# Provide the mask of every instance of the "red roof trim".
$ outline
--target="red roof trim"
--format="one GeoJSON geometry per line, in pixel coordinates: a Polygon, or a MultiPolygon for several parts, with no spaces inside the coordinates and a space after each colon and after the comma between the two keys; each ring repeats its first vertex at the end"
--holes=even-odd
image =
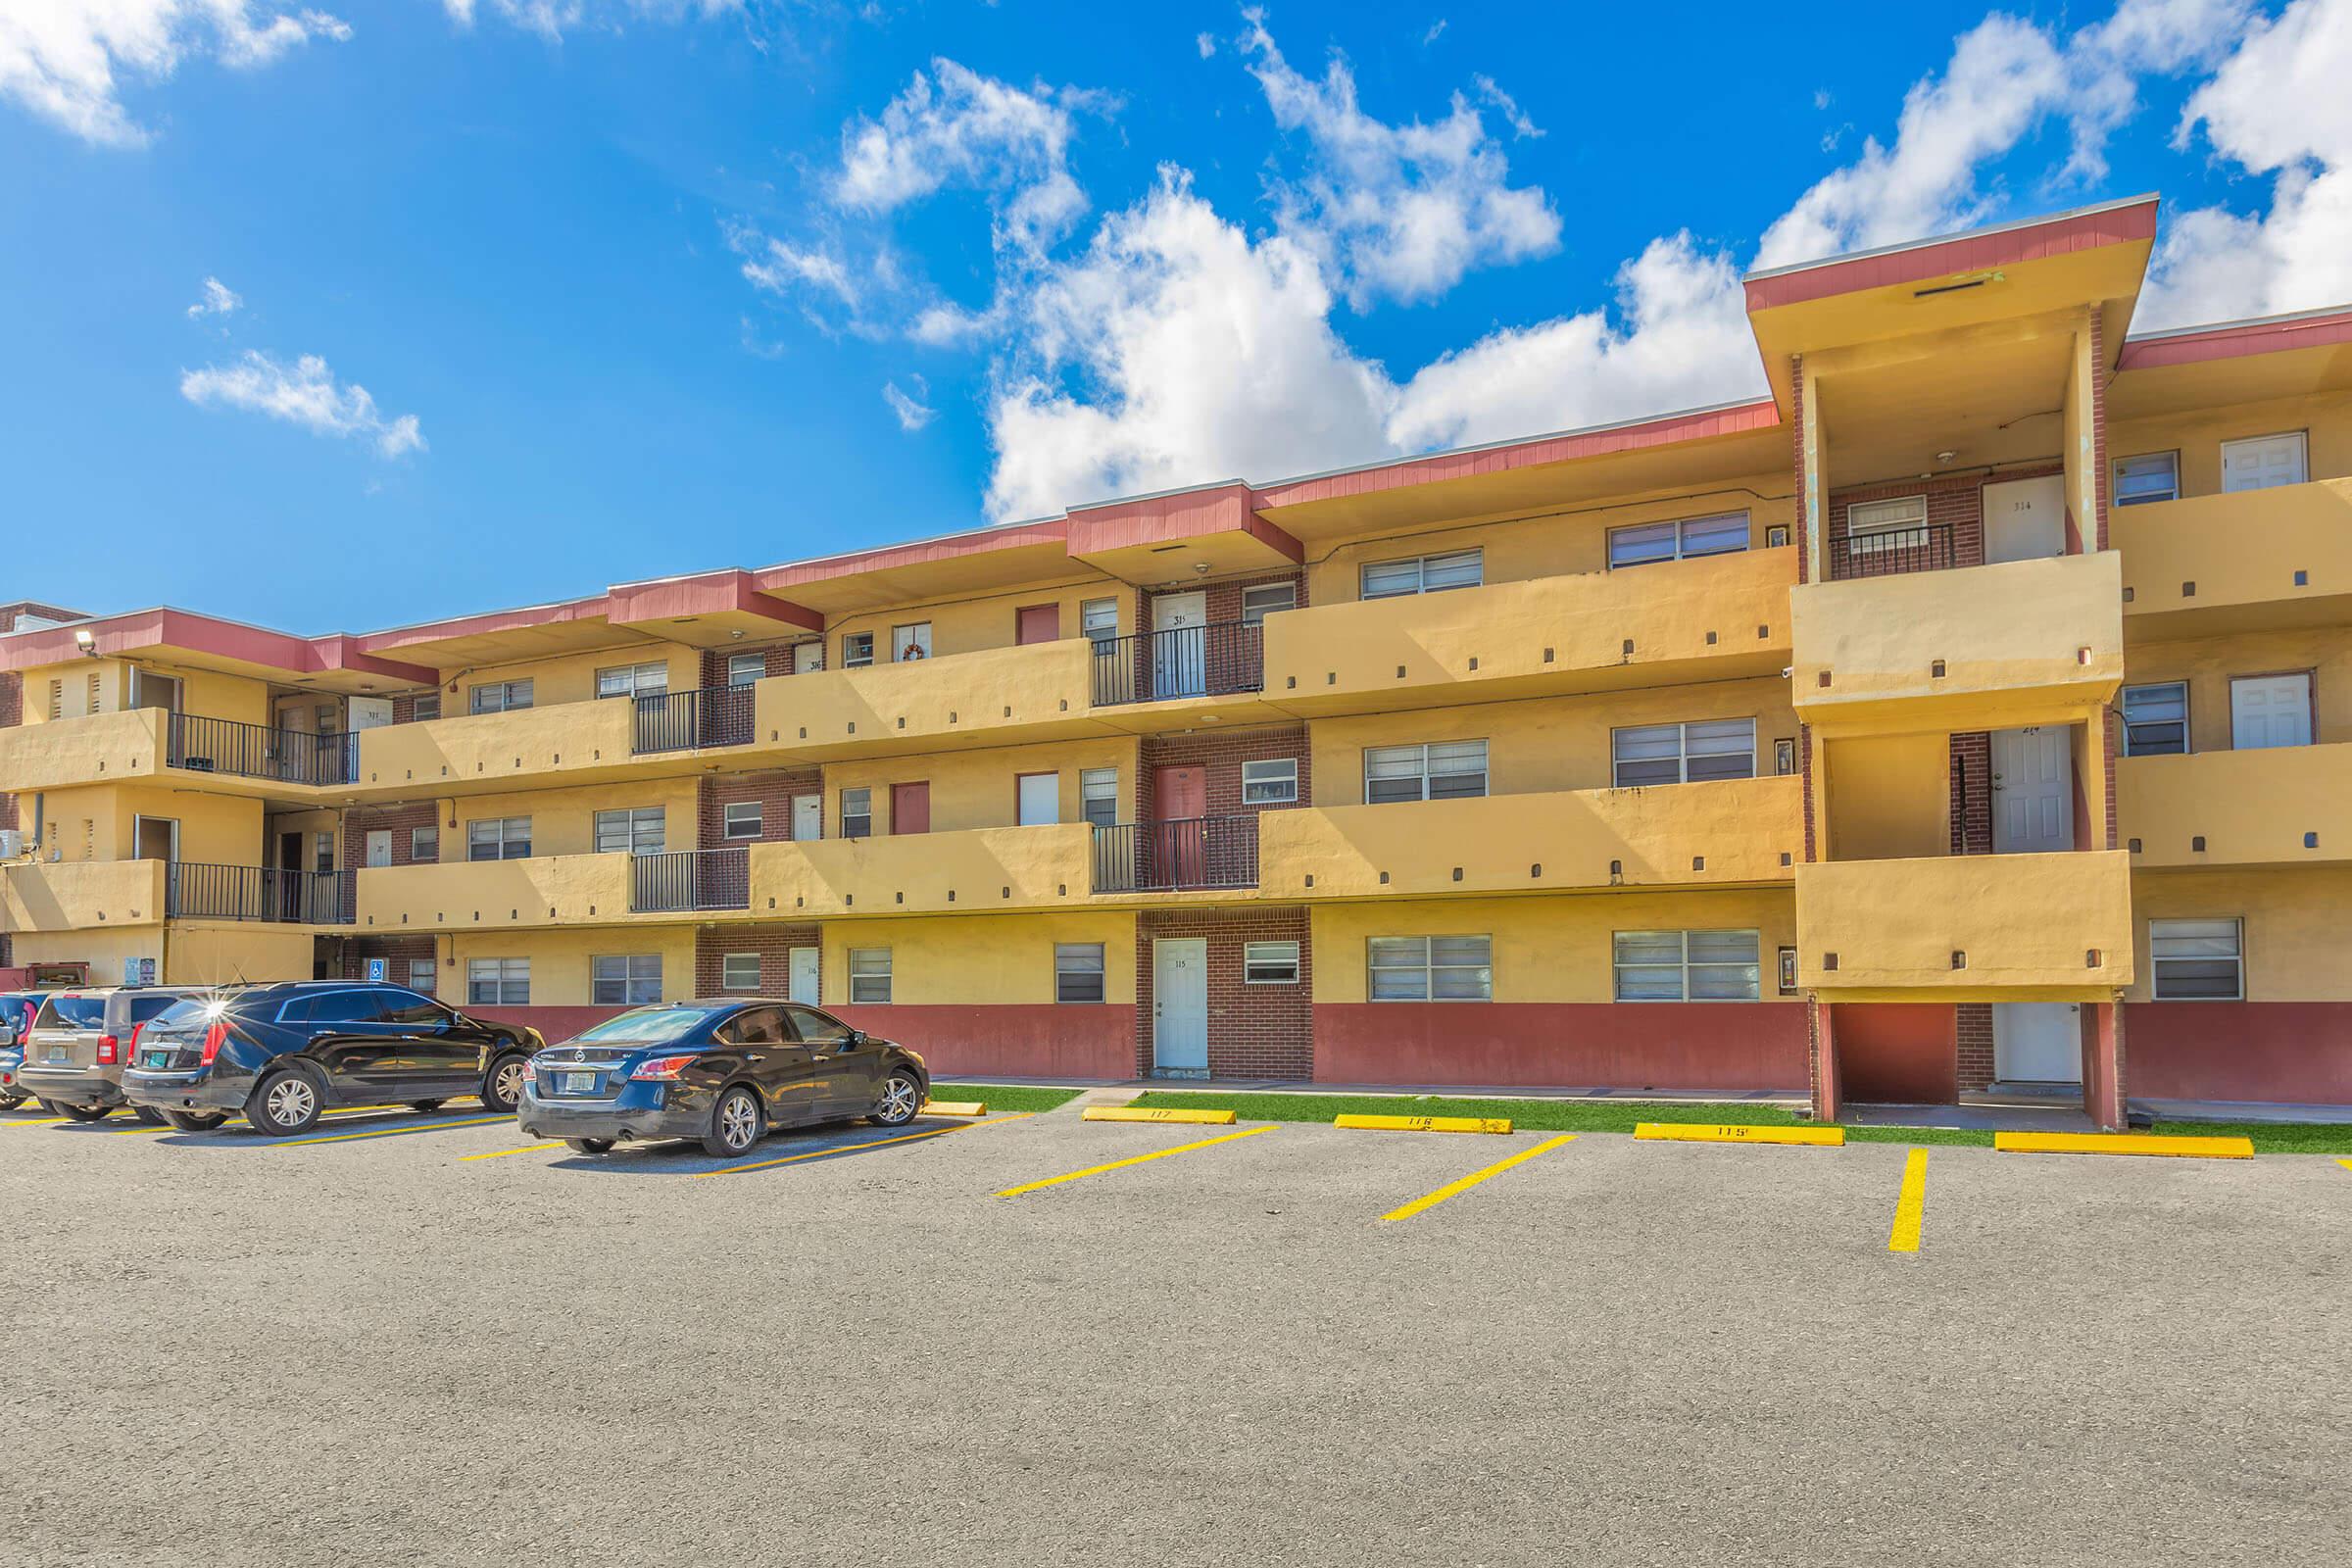
{"type": "Polygon", "coordinates": [[[614,624],[641,624],[714,613],[745,612],[803,629],[823,629],[823,617],[805,608],[759,592],[749,571],[731,570],[614,587],[608,596],[608,619],[614,624]]]}
{"type": "Polygon", "coordinates": [[[432,669],[369,656],[354,638],[341,634],[310,639],[193,612],[162,608],[19,634],[0,640],[0,668],[18,669],[66,662],[84,655],[76,634],[89,634],[91,657],[124,658],[157,648],[178,648],[303,676],[350,669],[408,684],[432,685],[439,677],[432,669]]]}
{"type": "Polygon", "coordinates": [[[1743,284],[1749,314],[1842,294],[1992,269],[2117,244],[2154,241],[2158,203],[2151,198],[2129,205],[2067,216],[1984,234],[1959,236],[1879,254],[1833,260],[1789,271],[1750,278],[1743,284]]]}
{"type": "Polygon", "coordinates": [[[767,594],[801,584],[825,581],[856,574],[986,554],[1001,550],[1044,543],[1062,544],[1066,538],[1066,519],[1054,518],[1034,522],[993,527],[760,569],[750,573],[755,586],[767,594]]]}
{"type": "Polygon", "coordinates": [[[2305,348],[2352,344],[2352,306],[2339,311],[2278,320],[2231,323],[2140,340],[2127,339],[2119,359],[2118,373],[2305,348]]]}
{"type": "Polygon", "coordinates": [[[528,627],[603,618],[608,609],[609,595],[601,594],[554,605],[487,612],[364,634],[358,640],[362,647],[370,651],[387,650],[528,627]]]}

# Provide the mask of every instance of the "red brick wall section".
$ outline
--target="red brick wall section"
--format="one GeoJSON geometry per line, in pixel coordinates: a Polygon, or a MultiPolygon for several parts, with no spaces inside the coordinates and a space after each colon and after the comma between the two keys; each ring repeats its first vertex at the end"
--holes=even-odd
{"type": "Polygon", "coordinates": [[[705,776],[700,783],[698,808],[698,847],[707,850],[756,842],[748,839],[728,840],[724,837],[724,806],[757,800],[761,806],[761,831],[759,842],[786,841],[791,838],[791,800],[796,795],[822,795],[822,769],[808,768],[705,776]]]}
{"type": "Polygon", "coordinates": [[[1806,514],[1807,475],[1804,441],[1805,422],[1801,356],[1792,356],[1790,361],[1792,392],[1791,415],[1792,468],[1796,506],[1792,530],[1798,552],[1799,583],[1808,583],[1814,580],[1806,514]]]}
{"type": "Polygon", "coordinates": [[[1206,808],[1209,815],[1243,814],[1305,805],[1311,798],[1310,756],[1305,725],[1233,731],[1206,731],[1145,737],[1140,746],[1136,784],[1138,821],[1157,820],[1155,779],[1159,767],[1200,764],[1205,771],[1206,808]],[[1297,760],[1298,785],[1297,801],[1276,804],[1245,805],[1242,799],[1241,765],[1244,761],[1286,758],[1297,760]]]}
{"type": "Polygon", "coordinates": [[[353,936],[343,944],[342,979],[365,979],[367,961],[371,958],[386,958],[388,981],[405,986],[411,983],[410,962],[415,959],[436,960],[436,994],[446,1003],[463,1007],[465,1004],[463,971],[439,963],[434,937],[429,934],[399,936],[353,936]]]}
{"type": "Polygon", "coordinates": [[[1956,1005],[1957,1066],[1957,1088],[1963,1092],[1984,1089],[1994,1081],[1995,1069],[1993,1047],[1991,1004],[1964,1003],[1956,1005]]]}
{"type": "Polygon", "coordinates": [[[1152,1066],[1152,942],[1158,938],[1200,938],[1206,940],[1208,1009],[1208,1066],[1212,1078],[1306,1080],[1313,1076],[1312,959],[1307,913],[1302,907],[1253,909],[1156,909],[1139,913],[1137,937],[1136,1072],[1148,1076],[1152,1066]],[[1296,985],[1248,985],[1243,972],[1244,944],[1255,941],[1297,942],[1300,951],[1300,975],[1296,985]]]}
{"type": "Polygon", "coordinates": [[[365,867],[367,835],[371,831],[391,832],[391,864],[398,865],[416,863],[413,851],[413,829],[429,827],[444,835],[451,831],[440,816],[437,801],[427,801],[381,808],[355,808],[346,811],[344,818],[341,865],[365,867]]]}
{"type": "MultiPolygon", "coordinates": [[[[802,641],[815,641],[822,647],[823,637],[798,637],[758,648],[724,647],[704,650],[701,665],[703,686],[707,689],[727,686],[727,662],[736,654],[756,651],[764,654],[764,675],[771,676],[791,674],[794,669],[794,648],[802,641]]],[[[821,669],[823,657],[820,651],[819,660],[821,669]]]]}
{"type": "Polygon", "coordinates": [[[2103,317],[2098,309],[2087,310],[2090,350],[2093,364],[2091,426],[2093,441],[2092,457],[2096,514],[2094,534],[2096,550],[2103,551],[2109,548],[2110,472],[2107,455],[2107,433],[2105,403],[2108,368],[2104,347],[2103,317]]]}
{"type": "Polygon", "coordinates": [[[2104,797],[2106,815],[2105,848],[2111,852],[2119,848],[2117,806],[2117,760],[2120,754],[2120,713],[2112,708],[2102,711],[2104,769],[2104,797]]]}
{"type": "MultiPolygon", "coordinates": [[[[1160,590],[1145,589],[1138,591],[1139,623],[1133,630],[1138,633],[1152,630],[1154,600],[1164,594],[1202,592],[1207,624],[1214,626],[1241,621],[1244,590],[1288,581],[1294,588],[1295,607],[1303,608],[1308,604],[1308,589],[1302,569],[1160,590]]],[[[1211,668],[1208,673],[1213,689],[1225,689],[1223,683],[1239,677],[1239,686],[1245,690],[1262,681],[1262,645],[1254,635],[1236,648],[1236,656],[1243,662],[1238,669],[1211,668]]],[[[1134,640],[1134,689],[1139,697],[1148,697],[1152,690],[1152,643],[1140,635],[1134,640]]],[[[1230,645],[1219,642],[1209,645],[1212,664],[1223,656],[1217,651],[1230,645]]]]}
{"type": "Polygon", "coordinates": [[[1990,732],[1956,733],[1949,736],[1950,802],[1949,806],[1950,855],[1991,854],[1990,732]]]}
{"type": "MultiPolygon", "coordinates": [[[[723,958],[728,954],[757,953],[761,956],[760,995],[781,998],[788,994],[790,949],[819,947],[821,934],[817,923],[793,923],[733,925],[698,930],[692,996],[711,999],[728,995],[723,986],[723,958]]],[[[819,1005],[830,1004],[845,999],[819,998],[819,1005]]],[[[675,987],[665,979],[665,990],[676,995],[675,987]]]]}

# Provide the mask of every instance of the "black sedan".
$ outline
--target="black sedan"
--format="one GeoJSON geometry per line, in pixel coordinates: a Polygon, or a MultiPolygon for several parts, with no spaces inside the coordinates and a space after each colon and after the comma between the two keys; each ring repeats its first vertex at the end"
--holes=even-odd
{"type": "Polygon", "coordinates": [[[577,1152],[602,1154],[623,1140],[697,1140],[713,1156],[741,1155],[772,1129],[863,1117],[884,1127],[911,1122],[929,1095],[929,1074],[920,1054],[860,1031],[812,1006],[769,1000],[684,1001],[633,1009],[537,1054],[525,1082],[517,1117],[521,1130],[532,1137],[564,1139],[577,1152]]]}

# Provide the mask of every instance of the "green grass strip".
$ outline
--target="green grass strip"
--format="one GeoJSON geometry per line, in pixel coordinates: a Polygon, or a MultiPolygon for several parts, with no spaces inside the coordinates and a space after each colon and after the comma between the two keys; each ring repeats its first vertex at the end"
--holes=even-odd
{"type": "Polygon", "coordinates": [[[2257,1153],[2352,1154],[2352,1125],[2341,1124],[2242,1122],[2156,1121],[2148,1131],[2167,1136],[2244,1136],[2250,1140],[2257,1153]]]}
{"type": "Polygon", "coordinates": [[[990,1112],[1046,1111],[1065,1103],[1078,1096],[1080,1090],[1049,1087],[933,1083],[929,1098],[941,1102],[982,1102],[990,1112]]]}

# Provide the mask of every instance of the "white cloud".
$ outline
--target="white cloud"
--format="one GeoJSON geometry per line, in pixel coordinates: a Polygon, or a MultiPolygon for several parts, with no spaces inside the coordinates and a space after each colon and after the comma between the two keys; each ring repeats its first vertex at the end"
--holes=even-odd
{"type": "Polygon", "coordinates": [[[2269,211],[2239,216],[2218,206],[2171,215],[2153,262],[2152,283],[2139,316],[2144,325],[2181,324],[2287,312],[2352,302],[2352,5],[2340,0],[2297,0],[2272,22],[2257,24],[2235,54],[2190,97],[2178,136],[2184,145],[2200,126],[2218,157],[2272,179],[2269,211]]]}
{"type": "Polygon", "coordinates": [[[1216,52],[1217,42],[1212,32],[1203,30],[1198,33],[1195,40],[1200,59],[1206,60],[1212,58],[1216,52]]]}
{"type": "Polygon", "coordinates": [[[1425,32],[1421,41],[1424,48],[1434,44],[1445,31],[1447,25],[1447,20],[1440,17],[1425,32]]]}
{"type": "Polygon", "coordinates": [[[1511,126],[1516,137],[1522,139],[1540,138],[1545,134],[1521,109],[1513,97],[1502,89],[1490,74],[1478,74],[1472,77],[1482,99],[1497,110],[1511,126]]]}
{"type": "Polygon", "coordinates": [[[218,278],[209,276],[203,281],[200,299],[186,308],[186,314],[191,319],[211,315],[227,316],[243,307],[242,297],[222,284],[218,278]]]}
{"type": "MultiPolygon", "coordinates": [[[[489,9],[503,22],[540,34],[552,42],[560,41],[564,33],[586,23],[613,29],[634,19],[673,22],[693,18],[707,19],[743,11],[743,0],[487,0],[489,9]]],[[[476,0],[443,0],[444,11],[461,28],[473,26],[479,8],[476,0]]]]}
{"type": "Polygon", "coordinates": [[[183,372],[180,385],[181,396],[199,407],[225,407],[249,411],[309,428],[316,433],[345,438],[360,436],[372,441],[381,457],[392,458],[426,448],[416,415],[383,417],[370,394],[359,384],[339,382],[322,357],[303,356],[291,367],[266,354],[250,350],[231,364],[183,372]]]}
{"type": "Polygon", "coordinates": [[[847,261],[833,250],[798,246],[744,226],[728,230],[729,244],[744,258],[741,275],[762,291],[781,294],[792,293],[797,285],[806,285],[855,312],[860,304],[860,291],[847,261]]]}
{"type": "MultiPolygon", "coordinates": [[[[1304,176],[1274,183],[1280,227],[1318,259],[1350,306],[1361,313],[1383,297],[1409,303],[1441,296],[1474,267],[1518,262],[1557,249],[1561,221],[1539,186],[1510,187],[1506,159],[1473,108],[1456,92],[1447,118],[1434,124],[1388,125],[1361,112],[1348,65],[1335,54],[1320,81],[1305,77],[1290,67],[1254,10],[1243,45],[1279,126],[1304,132],[1312,155],[1304,176]]],[[[1505,97],[1506,115],[1524,134],[1533,130],[1505,97]]]]}
{"type": "Polygon", "coordinates": [[[149,133],[132,120],[119,97],[125,75],[157,81],[170,77],[185,58],[209,56],[233,69],[255,69],[271,63],[312,37],[348,40],[352,28],[331,15],[313,9],[289,10],[244,0],[18,0],[0,8],[0,97],[12,98],[73,134],[99,145],[138,146],[149,133]]]}
{"type": "MultiPolygon", "coordinates": [[[[901,390],[894,381],[885,383],[882,395],[904,431],[911,433],[921,430],[936,417],[937,410],[918,401],[901,390]]],[[[929,389],[921,376],[911,378],[918,394],[926,395],[929,389]]]]}

